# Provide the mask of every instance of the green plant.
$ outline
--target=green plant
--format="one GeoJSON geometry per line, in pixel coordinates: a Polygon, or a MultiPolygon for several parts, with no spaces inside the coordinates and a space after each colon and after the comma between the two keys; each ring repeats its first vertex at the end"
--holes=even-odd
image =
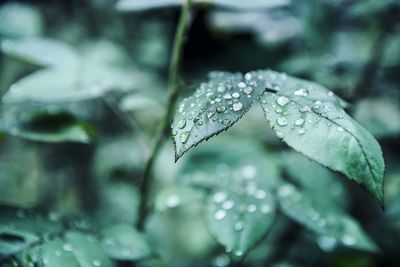
{"type": "MultiPolygon", "coordinates": [[[[97,152],[95,169],[100,175],[110,176],[98,197],[121,203],[112,206],[129,203],[126,209],[116,210],[108,222],[106,216],[113,211],[90,206],[80,216],[60,216],[56,213],[2,205],[0,220],[0,258],[5,266],[163,266],[175,264],[173,260],[160,263],[156,259],[174,257],[153,245],[162,239],[160,232],[165,225],[178,223],[163,212],[187,205],[189,210],[177,215],[184,219],[194,217],[188,233],[198,232],[199,252],[208,243],[210,258],[204,265],[223,266],[251,266],[255,264],[273,265],[281,263],[286,240],[299,240],[302,234],[299,225],[312,234],[304,239],[306,244],[315,243],[324,251],[331,252],[339,246],[369,253],[378,253],[380,249],[348,211],[348,195],[338,173],[361,185],[384,208],[384,162],[380,145],[367,130],[346,113],[349,103],[331,91],[317,83],[272,70],[254,70],[243,73],[214,71],[209,72],[207,80],[200,83],[191,95],[183,98],[189,88],[183,80],[182,69],[183,51],[193,5],[215,5],[239,11],[283,5],[286,1],[227,1],[223,0],[201,1],[143,1],[121,0],[116,7],[121,11],[140,11],[168,6],[182,6],[173,43],[168,72],[166,102],[155,93],[140,94],[137,87],[162,87],[156,72],[148,73],[131,62],[124,62],[128,56],[105,45],[105,50],[88,48],[76,49],[60,41],[39,37],[9,38],[2,42],[2,52],[10,58],[22,60],[36,70],[12,85],[3,97],[1,130],[5,134],[29,140],[56,144],[70,142],[89,144],[102,134],[95,126],[96,121],[76,104],[97,98],[118,117],[134,134],[135,145],[128,138],[119,144],[102,147],[105,152],[97,152]],[[192,148],[230,128],[250,111],[259,106],[266,119],[254,122],[254,131],[264,131],[264,123],[273,130],[278,138],[297,152],[266,148],[249,140],[228,137],[192,148]],[[163,146],[171,135],[173,140],[178,170],[172,175],[177,182],[154,193],[156,186],[157,163],[163,156],[163,146]],[[160,112],[156,129],[145,131],[129,113],[148,106],[160,112]],[[197,214],[203,214],[206,227],[213,240],[205,236],[197,214]],[[39,107],[26,101],[45,103],[39,107]],[[134,150],[134,157],[123,157],[134,150]],[[91,209],[100,212],[90,217],[91,209]],[[142,177],[132,182],[131,176],[142,177]]],[[[91,187],[78,181],[84,194],[96,191],[97,180],[90,180],[91,187]]],[[[94,148],[89,145],[78,149],[85,156],[92,155],[94,148]]],[[[366,85],[362,83],[356,86],[356,95],[366,85]]],[[[112,138],[114,133],[112,127],[105,126],[112,138]]],[[[110,121],[101,117],[96,119],[105,124],[110,121]]],[[[81,168],[70,171],[77,176],[81,168]]],[[[161,171],[167,172],[168,167],[164,164],[161,171]]]]}

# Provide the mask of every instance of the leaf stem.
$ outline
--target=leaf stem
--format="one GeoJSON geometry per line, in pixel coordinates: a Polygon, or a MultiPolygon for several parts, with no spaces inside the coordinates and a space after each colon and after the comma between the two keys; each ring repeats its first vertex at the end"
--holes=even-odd
{"type": "Polygon", "coordinates": [[[149,212],[149,202],[148,198],[152,182],[151,170],[163,144],[168,132],[170,123],[178,97],[182,90],[182,86],[180,84],[179,75],[179,71],[184,42],[186,29],[187,31],[191,7],[191,0],[186,0],[182,7],[180,16],[174,40],[173,49],[169,68],[168,85],[169,97],[166,111],[160,127],[156,135],[155,141],[148,160],[145,167],[140,187],[141,197],[139,211],[139,218],[137,224],[138,229],[143,229],[149,212]]]}

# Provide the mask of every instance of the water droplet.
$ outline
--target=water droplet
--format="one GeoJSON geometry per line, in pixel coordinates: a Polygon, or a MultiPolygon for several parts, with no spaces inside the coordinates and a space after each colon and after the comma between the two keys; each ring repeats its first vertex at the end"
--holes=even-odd
{"type": "Polygon", "coordinates": [[[177,126],[179,129],[183,129],[186,125],[186,120],[184,119],[180,120],[179,120],[177,124],[177,126]]]}
{"type": "Polygon", "coordinates": [[[227,200],[222,203],[222,208],[226,210],[228,210],[234,207],[234,201],[232,200],[227,200]]]}
{"type": "Polygon", "coordinates": [[[255,166],[251,165],[246,165],[242,167],[241,172],[242,176],[246,179],[250,179],[255,177],[257,172],[257,170],[255,166]]]}
{"type": "Polygon", "coordinates": [[[340,127],[339,128],[338,126],[337,131],[342,132],[344,131],[344,128],[340,127]]]}
{"type": "Polygon", "coordinates": [[[303,128],[300,128],[300,130],[299,128],[297,132],[301,135],[305,133],[307,131],[303,128]]]}
{"type": "Polygon", "coordinates": [[[225,93],[223,96],[223,98],[227,100],[232,98],[232,95],[229,93],[225,93]]]}
{"type": "Polygon", "coordinates": [[[254,213],[257,209],[257,206],[254,204],[249,204],[247,207],[247,211],[250,213],[254,213]]]}
{"type": "Polygon", "coordinates": [[[264,214],[268,214],[269,213],[273,210],[272,209],[271,205],[266,204],[262,204],[260,208],[260,212],[264,214]]]}
{"type": "Polygon", "coordinates": [[[232,93],[232,97],[238,99],[240,96],[241,95],[237,92],[233,92],[235,93],[232,93]]]}
{"type": "Polygon", "coordinates": [[[293,193],[294,191],[294,187],[292,185],[286,184],[288,185],[283,185],[279,187],[278,191],[278,195],[281,197],[286,197],[293,193]]]}
{"type": "Polygon", "coordinates": [[[190,133],[189,131],[184,131],[186,132],[182,132],[179,137],[180,138],[180,142],[182,143],[186,143],[189,137],[190,133]]]}
{"type": "Polygon", "coordinates": [[[244,227],[243,222],[239,220],[240,221],[236,221],[234,225],[234,230],[240,232],[238,231],[242,231],[244,227]]]}
{"type": "Polygon", "coordinates": [[[248,95],[252,93],[253,89],[249,86],[247,88],[246,86],[243,90],[244,93],[248,95]]]}
{"type": "Polygon", "coordinates": [[[281,139],[285,138],[284,137],[284,133],[280,132],[281,131],[276,131],[276,136],[281,139]]]}
{"type": "Polygon", "coordinates": [[[227,109],[223,106],[219,106],[221,107],[217,107],[216,111],[219,113],[221,113],[225,111],[227,109]]]}
{"type": "Polygon", "coordinates": [[[96,259],[92,261],[93,266],[98,267],[100,267],[102,264],[100,260],[96,259]]]}
{"type": "Polygon", "coordinates": [[[243,251],[241,250],[237,250],[234,252],[235,256],[240,257],[243,255],[243,251]]]}
{"type": "Polygon", "coordinates": [[[257,190],[255,194],[255,197],[258,199],[264,199],[266,197],[267,193],[263,190],[257,190]]]}
{"type": "Polygon", "coordinates": [[[215,111],[211,111],[207,113],[207,117],[210,118],[211,118],[215,115],[215,111]]]}
{"type": "Polygon", "coordinates": [[[345,235],[341,238],[341,240],[344,244],[349,246],[354,245],[358,242],[357,241],[353,236],[347,234],[345,235]]]}
{"type": "Polygon", "coordinates": [[[220,209],[216,211],[214,215],[214,216],[216,220],[220,220],[224,219],[226,215],[226,211],[222,209],[220,209]]]}
{"type": "Polygon", "coordinates": [[[331,251],[336,247],[336,243],[337,243],[335,238],[330,237],[326,236],[321,236],[317,241],[320,248],[325,251],[331,251]]]}
{"type": "Polygon", "coordinates": [[[333,97],[334,95],[335,94],[331,91],[329,91],[328,94],[328,96],[333,97]]]}
{"type": "Polygon", "coordinates": [[[304,88],[301,88],[297,90],[294,92],[294,95],[299,96],[306,96],[310,93],[309,92],[308,90],[304,88]]]}
{"type": "Polygon", "coordinates": [[[243,107],[243,106],[241,102],[235,102],[237,103],[233,103],[232,107],[234,111],[240,111],[243,107]]]}
{"type": "Polygon", "coordinates": [[[63,250],[68,252],[73,251],[73,246],[71,244],[67,243],[63,244],[63,250]]]}
{"type": "Polygon", "coordinates": [[[312,106],[313,109],[319,109],[321,107],[322,103],[322,102],[318,100],[314,102],[312,106]]]}
{"type": "Polygon", "coordinates": [[[217,89],[218,93],[224,93],[226,91],[226,87],[224,85],[220,85],[220,87],[219,85],[217,89]]]}
{"type": "Polygon", "coordinates": [[[225,255],[221,255],[217,256],[214,260],[214,266],[217,267],[226,267],[230,264],[230,260],[229,256],[225,255]]]}
{"type": "Polygon", "coordinates": [[[180,197],[178,195],[174,194],[170,195],[169,195],[166,200],[166,206],[169,208],[174,208],[178,206],[179,206],[179,205],[181,201],[180,197]]]}
{"type": "Polygon", "coordinates": [[[245,80],[249,81],[250,79],[251,81],[252,77],[251,73],[246,73],[244,76],[245,80]]]}
{"type": "Polygon", "coordinates": [[[56,256],[61,256],[62,254],[63,253],[59,250],[56,250],[55,253],[56,256]]]}
{"type": "Polygon", "coordinates": [[[304,124],[305,120],[301,118],[300,118],[296,120],[295,123],[296,126],[300,126],[304,124]]]}
{"type": "Polygon", "coordinates": [[[302,113],[311,111],[311,108],[308,106],[303,106],[299,108],[299,111],[302,112],[302,113]]]}
{"type": "Polygon", "coordinates": [[[228,195],[224,192],[221,191],[216,193],[213,196],[213,198],[214,202],[219,203],[221,203],[226,200],[227,196],[228,195]]]}
{"type": "Polygon", "coordinates": [[[230,119],[224,119],[222,122],[223,125],[229,125],[231,121],[230,119]]]}
{"type": "Polygon", "coordinates": [[[282,127],[287,125],[288,124],[288,120],[284,117],[278,117],[276,120],[276,121],[279,126],[283,126],[282,127]]]}
{"type": "Polygon", "coordinates": [[[246,84],[243,82],[239,82],[238,85],[239,88],[242,89],[246,87],[246,84]]]}
{"type": "Polygon", "coordinates": [[[282,106],[282,107],[289,103],[289,99],[287,97],[281,96],[279,97],[278,97],[276,101],[278,105],[282,106]]]}

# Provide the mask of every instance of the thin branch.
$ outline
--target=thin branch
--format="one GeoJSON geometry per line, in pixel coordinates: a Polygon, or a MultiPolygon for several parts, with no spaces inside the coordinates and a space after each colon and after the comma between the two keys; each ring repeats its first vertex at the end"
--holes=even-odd
{"type": "Polygon", "coordinates": [[[170,123],[178,97],[182,89],[179,82],[179,70],[183,48],[185,37],[185,33],[187,29],[190,14],[191,4],[191,0],[186,0],[182,8],[174,41],[171,60],[169,68],[168,85],[169,97],[166,112],[156,136],[155,143],[152,149],[148,160],[146,164],[140,187],[141,197],[139,211],[139,219],[137,225],[138,229],[143,229],[146,220],[149,212],[149,202],[148,197],[152,182],[151,170],[163,144],[168,132],[170,123]]]}

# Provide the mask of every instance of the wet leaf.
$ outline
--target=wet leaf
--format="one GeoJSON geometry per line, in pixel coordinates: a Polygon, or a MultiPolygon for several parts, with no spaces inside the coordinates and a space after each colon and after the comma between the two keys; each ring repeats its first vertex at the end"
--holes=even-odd
{"type": "Polygon", "coordinates": [[[240,74],[234,74],[223,72],[212,72],[209,76],[208,82],[202,83],[193,95],[185,99],[181,102],[175,115],[172,127],[172,134],[174,139],[175,149],[175,156],[177,160],[187,151],[192,147],[205,140],[206,140],[230,127],[245,114],[264,91],[263,77],[257,72],[251,72],[244,75],[244,77],[240,74]]]}
{"type": "Polygon", "coordinates": [[[103,249],[109,257],[119,260],[139,260],[145,258],[150,257],[152,253],[150,246],[143,234],[133,229],[131,225],[125,225],[121,224],[112,226],[103,230],[101,244],[103,249]]]}
{"type": "Polygon", "coordinates": [[[318,242],[321,248],[328,251],[334,249],[337,243],[346,246],[357,249],[376,252],[378,249],[374,243],[366,234],[358,223],[353,219],[340,211],[320,205],[319,199],[313,199],[308,195],[303,193],[298,190],[291,184],[283,184],[278,188],[277,193],[282,212],[292,219],[320,235],[318,242]]]}
{"type": "Polygon", "coordinates": [[[266,71],[264,75],[266,80],[266,86],[270,92],[266,92],[260,100],[267,120],[278,136],[291,147],[321,164],[335,171],[340,172],[360,184],[378,200],[379,204],[383,205],[383,183],[384,163],[380,146],[370,133],[345,113],[339,101],[332,92],[317,84],[271,71],[266,71]]]}

